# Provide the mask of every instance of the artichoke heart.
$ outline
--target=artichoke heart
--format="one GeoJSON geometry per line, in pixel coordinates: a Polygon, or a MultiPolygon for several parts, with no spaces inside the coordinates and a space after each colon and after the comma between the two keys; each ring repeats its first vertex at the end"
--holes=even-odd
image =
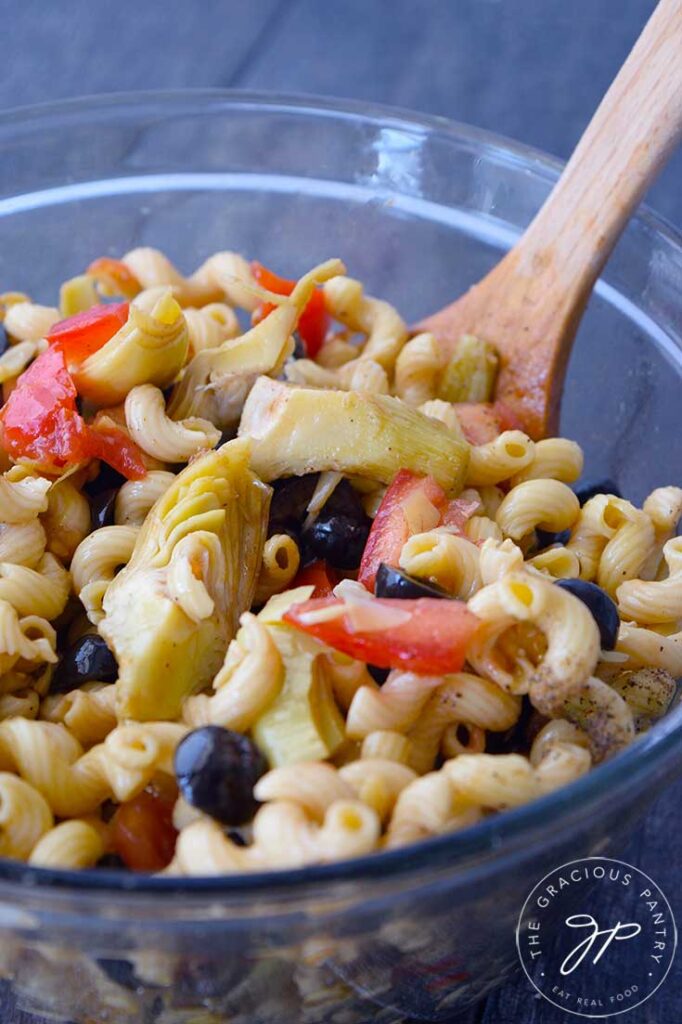
{"type": "Polygon", "coordinates": [[[275,596],[263,609],[257,617],[265,624],[278,648],[284,668],[284,684],[279,694],[253,727],[253,737],[272,767],[310,760],[322,760],[331,756],[345,741],[344,721],[334,699],[331,681],[326,668],[325,647],[319,642],[282,622],[282,615],[291,604],[307,600],[312,594],[312,587],[301,587],[275,596]]]}
{"type": "Polygon", "coordinates": [[[159,287],[142,292],[130,306],[128,320],[104,346],[89,356],[73,373],[78,392],[98,407],[116,404],[123,401],[130,390],[137,385],[151,383],[163,388],[173,382],[184,364],[188,354],[189,340],[184,316],[170,289],[159,287]]]}
{"type": "Polygon", "coordinates": [[[316,285],[342,272],[344,268],[340,260],[330,260],[317,267],[301,278],[289,297],[269,296],[277,301],[277,308],[241,337],[227,340],[217,347],[201,351],[192,359],[171,398],[168,411],[172,418],[178,420],[194,417],[208,419],[223,431],[234,429],[238,423],[245,400],[254,382],[260,375],[280,373],[287,358],[292,354],[294,346],[292,335],[316,285]]]}
{"type": "Polygon", "coordinates": [[[249,468],[249,443],[238,439],[199,456],[177,476],[146,517],[129,562],[108,587],[103,601],[104,617],[98,628],[118,660],[117,711],[119,718],[141,720],[177,718],[183,700],[191,692],[209,685],[222,663],[229,641],[234,637],[240,615],[251,606],[262,555],[271,491],[249,468]]]}
{"type": "Polygon", "coordinates": [[[384,395],[300,387],[261,377],[254,386],[245,404],[238,434],[253,441],[252,468],[265,480],[317,472],[333,471],[389,483],[400,469],[431,475],[449,492],[458,492],[462,487],[469,460],[469,446],[444,425],[395,398],[384,395]]]}

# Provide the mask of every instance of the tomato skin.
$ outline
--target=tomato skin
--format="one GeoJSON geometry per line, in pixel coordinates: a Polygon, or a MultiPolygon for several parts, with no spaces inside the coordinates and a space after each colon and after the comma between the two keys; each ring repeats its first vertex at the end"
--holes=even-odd
{"type": "MultiPolygon", "coordinates": [[[[305,345],[308,357],[314,360],[322,345],[328,329],[329,319],[325,306],[323,293],[316,288],[299,319],[298,332],[305,345]]],[[[251,267],[255,280],[269,291],[283,295],[290,295],[297,282],[280,277],[258,262],[253,260],[251,267]]],[[[263,303],[257,312],[257,319],[261,320],[276,308],[273,304],[263,303]]]]}
{"type": "Polygon", "coordinates": [[[425,598],[407,600],[390,598],[373,600],[372,605],[409,613],[411,620],[380,630],[363,632],[353,625],[348,615],[316,623],[305,623],[305,614],[345,603],[339,599],[332,597],[310,600],[293,606],[284,614],[284,620],[341,652],[381,668],[399,668],[421,674],[448,674],[460,671],[465,661],[468,644],[478,627],[479,621],[463,602],[425,598]]]}
{"type": "Polygon", "coordinates": [[[43,352],[21,376],[0,413],[4,449],[14,459],[31,459],[49,471],[96,458],[104,459],[129,478],[141,478],[147,474],[139,448],[125,435],[118,430],[100,431],[88,426],[78,412],[76,405],[77,390],[66,366],[64,353],[58,345],[43,352]]]}
{"type": "Polygon", "coordinates": [[[120,805],[111,821],[112,847],[130,870],[155,872],[163,870],[172,859],[178,834],[172,823],[174,801],[164,793],[147,789],[129,801],[120,805]]]}
{"type": "Polygon", "coordinates": [[[86,273],[97,279],[103,292],[114,295],[119,294],[129,298],[135,297],[141,291],[141,284],[125,263],[118,259],[107,257],[102,257],[95,260],[88,266],[86,273]]]}
{"type": "Polygon", "coordinates": [[[376,574],[381,562],[393,567],[397,566],[403,546],[415,530],[411,529],[403,510],[405,502],[422,494],[434,507],[441,516],[448,504],[445,492],[432,476],[419,476],[407,470],[400,470],[393,480],[383,498],[373,522],[360,564],[358,579],[368,590],[374,591],[376,574]]]}
{"type": "Polygon", "coordinates": [[[300,569],[288,589],[307,585],[311,585],[315,587],[312,597],[317,598],[332,596],[333,588],[338,581],[335,572],[324,561],[318,560],[300,569]]]}
{"type": "Polygon", "coordinates": [[[63,351],[68,362],[80,362],[99,349],[112,337],[128,319],[129,305],[126,301],[122,303],[98,305],[54,324],[46,335],[48,342],[63,351]]]}
{"type": "Polygon", "coordinates": [[[143,479],[146,475],[147,470],[140,450],[136,443],[121,430],[114,428],[90,428],[89,437],[89,453],[91,457],[99,459],[107,463],[129,480],[143,479]]]}
{"type": "Polygon", "coordinates": [[[465,535],[465,527],[467,522],[478,510],[481,506],[481,501],[478,499],[458,498],[448,502],[448,504],[442,516],[441,525],[454,528],[461,535],[465,535]]]}

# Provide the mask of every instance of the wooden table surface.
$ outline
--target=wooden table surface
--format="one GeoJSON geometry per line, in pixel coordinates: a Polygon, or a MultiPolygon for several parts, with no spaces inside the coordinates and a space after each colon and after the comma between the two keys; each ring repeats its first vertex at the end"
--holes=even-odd
{"type": "MultiPolygon", "coordinates": [[[[42,0],[0,0],[0,22],[5,30],[0,85],[0,108],[85,94],[146,88],[228,87],[314,93],[371,100],[439,114],[495,130],[566,158],[654,5],[650,0],[338,0],[334,4],[311,0],[120,0],[113,5],[91,0],[67,0],[50,4],[42,0]]],[[[648,872],[666,892],[682,924],[682,899],[678,881],[682,858],[682,832],[677,811],[682,801],[682,781],[652,795],[651,812],[628,844],[614,854],[648,872]]],[[[563,1024],[576,1020],[537,997],[523,975],[470,1013],[453,1019],[452,1024],[563,1024]]],[[[678,958],[665,984],[645,1005],[622,1018],[628,1024],[678,1024],[682,1019],[682,961],[678,958]]],[[[677,154],[652,190],[649,203],[677,225],[682,224],[682,154],[677,154]]],[[[0,1024],[43,1024],[42,1019],[21,1011],[0,990],[0,1024]]]]}

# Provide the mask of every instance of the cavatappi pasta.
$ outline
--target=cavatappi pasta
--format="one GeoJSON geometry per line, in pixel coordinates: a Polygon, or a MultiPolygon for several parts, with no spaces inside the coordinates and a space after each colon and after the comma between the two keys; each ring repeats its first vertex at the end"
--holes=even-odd
{"type": "Polygon", "coordinates": [[[559,437],[534,441],[492,402],[499,359],[490,343],[466,334],[447,355],[432,333],[411,335],[398,312],[330,259],[290,283],[229,250],[215,254],[186,276],[160,251],[140,247],[118,259],[102,258],[64,284],[49,306],[18,293],[3,308],[7,349],[0,357],[2,455],[0,481],[0,855],[51,868],[117,867],[185,876],[297,867],[374,853],[465,827],[569,784],[630,743],[669,709],[682,671],[682,488],[659,486],[640,505],[597,487],[581,496],[582,451],[575,442],[559,437]]]}

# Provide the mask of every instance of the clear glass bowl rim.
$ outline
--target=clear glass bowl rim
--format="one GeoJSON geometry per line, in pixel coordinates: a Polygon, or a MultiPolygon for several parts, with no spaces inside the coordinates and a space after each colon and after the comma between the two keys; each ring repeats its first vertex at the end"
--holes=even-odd
{"type": "MultiPolygon", "coordinates": [[[[446,862],[453,873],[462,862],[478,854],[496,866],[528,840],[535,844],[557,827],[597,813],[600,800],[642,784],[672,762],[682,737],[682,713],[669,714],[623,752],[562,789],[516,809],[492,816],[465,830],[421,841],[417,844],[348,861],[292,870],[200,878],[166,878],[104,870],[73,871],[38,868],[0,857],[0,882],[76,890],[81,894],[116,890],[127,895],[167,896],[172,893],[207,897],[234,894],[243,897],[267,890],[294,897],[308,886],[409,875],[446,862]]],[[[136,108],[155,106],[164,116],[192,105],[211,110],[239,109],[353,120],[445,137],[476,150],[496,152],[497,158],[522,164],[551,182],[556,180],[564,165],[563,161],[497,133],[438,116],[375,103],[307,95],[219,89],[178,89],[110,93],[11,108],[0,113],[0,132],[17,127],[26,131],[39,130],[40,122],[95,120],[98,112],[134,114],[136,108]]],[[[643,204],[634,218],[682,253],[682,232],[643,204]]],[[[463,874],[476,874],[476,869],[467,865],[463,874]]]]}

